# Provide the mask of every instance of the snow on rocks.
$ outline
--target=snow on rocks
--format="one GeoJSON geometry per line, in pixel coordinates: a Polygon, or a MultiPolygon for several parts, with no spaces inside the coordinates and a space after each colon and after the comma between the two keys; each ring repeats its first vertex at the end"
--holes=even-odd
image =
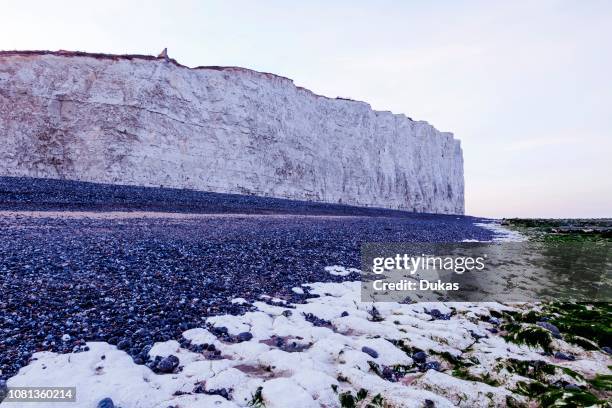
{"type": "MultiPolygon", "coordinates": [[[[335,407],[348,400],[382,403],[389,407],[505,406],[509,401],[526,402],[526,397],[515,393],[518,381],[529,380],[504,368],[503,361],[541,361],[581,372],[604,372],[611,359],[600,352],[596,355],[565,347],[563,340],[554,339],[562,351],[576,356],[576,361],[555,359],[527,346],[508,343],[499,335],[485,330],[500,325],[487,317],[513,308],[495,303],[432,303],[410,304],[360,302],[360,282],[309,284],[309,294],[318,295],[300,304],[275,305],[264,302],[254,302],[255,311],[236,316],[226,315],[207,318],[203,327],[185,331],[181,342],[173,340],[156,343],[149,352],[149,358],[158,360],[155,373],[145,365],[136,365],[126,353],[106,343],[89,343],[89,351],[73,354],[37,353],[34,360],[8,381],[8,386],[25,386],[48,385],[77,387],[79,406],[92,407],[103,398],[110,397],[117,406],[141,407],[258,406],[275,407],[335,407]],[[460,379],[455,373],[454,360],[477,361],[460,379]],[[211,345],[215,351],[192,352],[194,346],[211,345]],[[160,370],[160,363],[167,360],[169,370],[160,370]],[[449,316],[448,320],[436,319],[437,314],[449,316]],[[482,377],[492,381],[478,381],[482,377]]],[[[561,371],[559,381],[572,380],[561,371]]]]}

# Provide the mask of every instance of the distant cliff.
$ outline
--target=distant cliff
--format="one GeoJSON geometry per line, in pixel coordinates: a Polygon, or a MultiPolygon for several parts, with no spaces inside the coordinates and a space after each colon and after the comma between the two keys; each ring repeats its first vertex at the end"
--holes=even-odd
{"type": "Polygon", "coordinates": [[[131,185],[175,187],[209,191],[238,193],[410,210],[422,212],[463,214],[464,210],[463,158],[460,143],[451,133],[440,132],[426,122],[410,120],[407,116],[372,110],[365,102],[323,97],[296,86],[287,78],[236,67],[184,67],[172,60],[147,56],[123,56],[66,52],[0,52],[0,176],[46,177],[131,185]]]}

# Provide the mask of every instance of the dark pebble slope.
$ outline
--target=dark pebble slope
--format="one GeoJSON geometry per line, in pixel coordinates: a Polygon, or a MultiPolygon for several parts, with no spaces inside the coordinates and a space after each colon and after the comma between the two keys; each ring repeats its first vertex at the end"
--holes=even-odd
{"type": "Polygon", "coordinates": [[[409,213],[403,211],[303,201],[246,195],[215,193],[192,190],[130,186],[93,183],[63,180],[8,177],[0,177],[0,210],[43,210],[138,211],[221,214],[235,213],[256,214],[346,215],[414,217],[426,218],[432,215],[409,213]]]}
{"type": "Polygon", "coordinates": [[[126,210],[229,214],[283,214],[287,216],[238,216],[198,218],[129,218],[115,219],[9,216],[0,216],[0,380],[14,375],[28,360],[33,352],[45,350],[68,352],[82,349],[86,341],[108,341],[131,354],[137,363],[146,363],[146,351],[154,342],[180,338],[184,330],[202,325],[202,318],[208,315],[245,312],[250,306],[232,304],[228,301],[238,296],[255,301],[262,294],[275,295],[296,302],[304,299],[291,292],[291,288],[307,282],[353,280],[359,276],[335,277],[324,271],[323,267],[336,264],[359,267],[361,242],[447,242],[468,239],[490,240],[491,233],[473,225],[477,218],[435,215],[245,196],[208,193],[171,189],[128,187],[64,181],[0,177],[0,210],[64,210],[95,211],[126,210]],[[314,215],[310,217],[296,217],[291,214],[314,215]],[[350,217],[329,217],[325,215],[341,215],[350,217]]]}

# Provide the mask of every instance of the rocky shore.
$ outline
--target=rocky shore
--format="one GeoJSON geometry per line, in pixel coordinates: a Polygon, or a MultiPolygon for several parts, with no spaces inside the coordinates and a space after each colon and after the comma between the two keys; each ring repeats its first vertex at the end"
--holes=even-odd
{"type": "Polygon", "coordinates": [[[105,341],[130,354],[136,363],[147,362],[147,350],[157,341],[179,340],[183,331],[199,326],[205,317],[225,313],[238,314],[249,310],[249,306],[228,302],[232,297],[258,301],[262,295],[272,295],[299,303],[309,297],[308,293],[296,294],[290,289],[305,283],[353,280],[359,275],[337,276],[325,272],[324,267],[335,264],[358,267],[360,243],[382,241],[459,241],[465,239],[490,239],[491,231],[474,226],[475,219],[469,217],[432,215],[265,198],[168,189],[145,188],[50,180],[15,178],[0,178],[0,257],[0,377],[6,380],[26,364],[33,352],[44,351],[72,352],[85,349],[87,341],[105,341]]]}
{"type": "MultiPolygon", "coordinates": [[[[234,195],[21,178],[0,178],[0,387],[37,386],[77,386],[77,407],[184,408],[202,406],[229,407],[456,407],[605,406],[610,397],[610,309],[608,304],[522,304],[430,302],[409,304],[361,302],[359,281],[360,245],[365,242],[451,242],[525,239],[488,220],[461,216],[445,216],[234,195]]],[[[29,405],[5,401],[7,407],[25,407],[29,405]]]]}

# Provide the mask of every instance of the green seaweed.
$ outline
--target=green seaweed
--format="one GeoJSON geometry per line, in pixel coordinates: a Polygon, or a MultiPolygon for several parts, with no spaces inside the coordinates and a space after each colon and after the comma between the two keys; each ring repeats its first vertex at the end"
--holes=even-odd
{"type": "Polygon", "coordinates": [[[524,360],[508,359],[501,363],[510,373],[517,374],[524,377],[543,382],[546,382],[546,375],[555,375],[557,367],[540,360],[534,360],[528,361],[524,360]]]}
{"type": "MultiPolygon", "coordinates": [[[[550,375],[556,374],[560,371],[577,380],[583,381],[584,377],[580,374],[566,367],[561,367],[546,363],[542,361],[520,361],[511,359],[501,363],[507,368],[509,372],[514,373],[531,379],[531,381],[520,381],[516,383],[516,388],[512,391],[518,394],[526,396],[533,400],[538,401],[540,407],[579,407],[594,406],[601,407],[606,406],[604,401],[600,399],[588,389],[584,388],[578,389],[570,389],[562,388],[557,384],[550,384],[546,377],[550,375]]],[[[593,379],[587,381],[593,389],[605,392],[610,390],[612,376],[606,375],[598,375],[593,379]]]]}
{"type": "Polygon", "coordinates": [[[340,394],[339,397],[340,404],[342,408],[354,408],[356,407],[356,403],[355,398],[350,391],[343,393],[340,394]]]}
{"type": "Polygon", "coordinates": [[[366,408],[382,408],[384,405],[384,399],[381,394],[376,394],[372,399],[366,406],[366,408]]]}
{"type": "Polygon", "coordinates": [[[492,317],[501,318],[503,317],[503,313],[495,310],[490,310],[489,312],[492,317]]]}
{"type": "Polygon", "coordinates": [[[363,400],[367,397],[368,393],[368,391],[362,388],[357,392],[357,394],[356,398],[358,402],[359,401],[363,400]]]}
{"type": "MultiPolygon", "coordinates": [[[[612,346],[612,303],[593,303],[551,302],[543,305],[542,311],[538,312],[533,310],[525,313],[517,312],[503,312],[503,316],[511,323],[532,324],[545,320],[559,328],[565,340],[589,350],[599,349],[604,346],[612,346]]],[[[502,224],[518,230],[523,233],[532,241],[552,241],[556,242],[575,241],[594,241],[598,242],[597,246],[607,246],[612,240],[612,219],[515,219],[505,219],[502,224]]]]}
{"type": "Polygon", "coordinates": [[[382,378],[383,378],[382,371],[379,365],[373,361],[368,361],[368,364],[371,370],[378,376],[382,378]]]}
{"type": "Polygon", "coordinates": [[[430,354],[439,356],[448,362],[452,364],[454,368],[461,368],[470,367],[479,364],[479,360],[474,357],[470,357],[467,359],[460,357],[456,357],[448,352],[437,352],[433,350],[430,350],[430,354]]]}
{"type": "MultiPolygon", "coordinates": [[[[355,396],[349,391],[339,394],[339,399],[341,407],[346,408],[356,408],[358,404],[362,407],[368,396],[368,391],[362,388],[358,390],[355,396]]],[[[372,399],[369,403],[364,406],[368,407],[375,408],[382,405],[382,397],[378,394],[372,398],[372,399]],[[379,403],[373,400],[380,401],[380,405],[371,405],[379,403]]]]}
{"type": "Polygon", "coordinates": [[[395,371],[393,372],[400,374],[400,375],[404,375],[409,373],[413,373],[417,371],[415,367],[413,366],[404,365],[400,364],[396,364],[390,367],[395,371]]]}
{"type": "Polygon", "coordinates": [[[526,312],[514,311],[507,311],[503,312],[503,317],[511,322],[516,323],[529,323],[534,324],[541,320],[544,316],[535,310],[531,310],[526,312]]]}
{"type": "Polygon", "coordinates": [[[517,344],[523,344],[533,348],[539,347],[548,352],[552,352],[552,337],[549,331],[536,325],[528,324],[523,324],[510,323],[501,327],[508,333],[502,337],[507,341],[517,344]]]}
{"type": "Polygon", "coordinates": [[[484,375],[480,376],[475,375],[471,373],[467,369],[463,368],[457,368],[452,371],[452,376],[469,381],[481,382],[494,387],[500,386],[501,384],[500,382],[492,378],[489,373],[485,373],[484,375]]]}
{"type": "Polygon", "coordinates": [[[594,342],[600,347],[612,345],[612,304],[608,303],[589,304],[581,303],[568,303],[552,303],[544,306],[544,311],[551,316],[549,322],[557,326],[562,333],[566,334],[566,340],[587,339],[594,342]]]}
{"type": "Polygon", "coordinates": [[[262,391],[263,387],[259,386],[256,390],[254,394],[253,393],[250,401],[246,404],[250,407],[255,408],[265,408],[265,404],[262,395],[262,391]]]}
{"type": "Polygon", "coordinates": [[[537,380],[534,380],[529,382],[523,381],[519,381],[516,383],[516,387],[513,391],[518,394],[534,398],[547,392],[548,386],[537,380]]]}
{"type": "Polygon", "coordinates": [[[594,388],[601,391],[612,391],[612,375],[607,375],[597,374],[595,378],[586,381],[594,388]]]}
{"type": "Polygon", "coordinates": [[[612,242],[612,220],[608,219],[524,219],[514,218],[503,220],[502,225],[506,226],[518,231],[527,236],[533,241],[550,242],[612,242]]]}
{"type": "Polygon", "coordinates": [[[584,381],[584,376],[567,367],[556,367],[558,368],[567,375],[577,380],[584,381]]]}
{"type": "Polygon", "coordinates": [[[401,350],[406,354],[411,357],[416,353],[424,350],[414,347],[410,346],[408,343],[403,340],[401,340],[385,339],[395,346],[401,350]]]}
{"type": "Polygon", "coordinates": [[[546,234],[542,235],[541,240],[545,242],[602,242],[600,241],[608,242],[612,241],[610,238],[602,234],[595,234],[597,233],[589,234],[572,233],[570,234],[557,233],[553,234],[546,234]]]}
{"type": "Polygon", "coordinates": [[[587,390],[581,389],[565,389],[543,383],[539,381],[535,381],[527,382],[519,381],[513,391],[518,394],[526,396],[533,400],[538,401],[541,407],[570,407],[605,406],[605,401],[601,400],[596,396],[587,390]]]}
{"type": "Polygon", "coordinates": [[[509,408],[529,408],[529,405],[523,402],[519,402],[516,398],[510,395],[506,396],[506,406],[509,408]]]}
{"type": "Polygon", "coordinates": [[[340,382],[347,382],[348,384],[349,380],[347,378],[342,375],[339,374],[337,377],[337,381],[340,382]]]}
{"type": "MultiPolygon", "coordinates": [[[[545,320],[554,325],[559,329],[566,341],[571,342],[589,350],[599,349],[601,347],[612,344],[612,305],[608,303],[600,303],[594,304],[566,302],[562,303],[554,302],[543,305],[541,313],[533,310],[526,312],[504,312],[504,316],[510,323],[506,324],[503,328],[511,332],[517,332],[536,323],[545,320]]],[[[525,333],[525,337],[532,337],[531,335],[536,333],[525,333]]],[[[525,338],[525,344],[529,345],[529,341],[525,338]]],[[[541,331],[539,328],[534,331],[541,331]]]]}
{"type": "Polygon", "coordinates": [[[568,342],[577,345],[581,347],[586,350],[599,350],[599,346],[595,343],[581,336],[568,335],[563,338],[568,342]]]}
{"type": "Polygon", "coordinates": [[[591,393],[585,390],[552,389],[538,397],[538,399],[542,407],[590,407],[597,406],[604,407],[606,403],[605,401],[601,400],[591,393]]]}

